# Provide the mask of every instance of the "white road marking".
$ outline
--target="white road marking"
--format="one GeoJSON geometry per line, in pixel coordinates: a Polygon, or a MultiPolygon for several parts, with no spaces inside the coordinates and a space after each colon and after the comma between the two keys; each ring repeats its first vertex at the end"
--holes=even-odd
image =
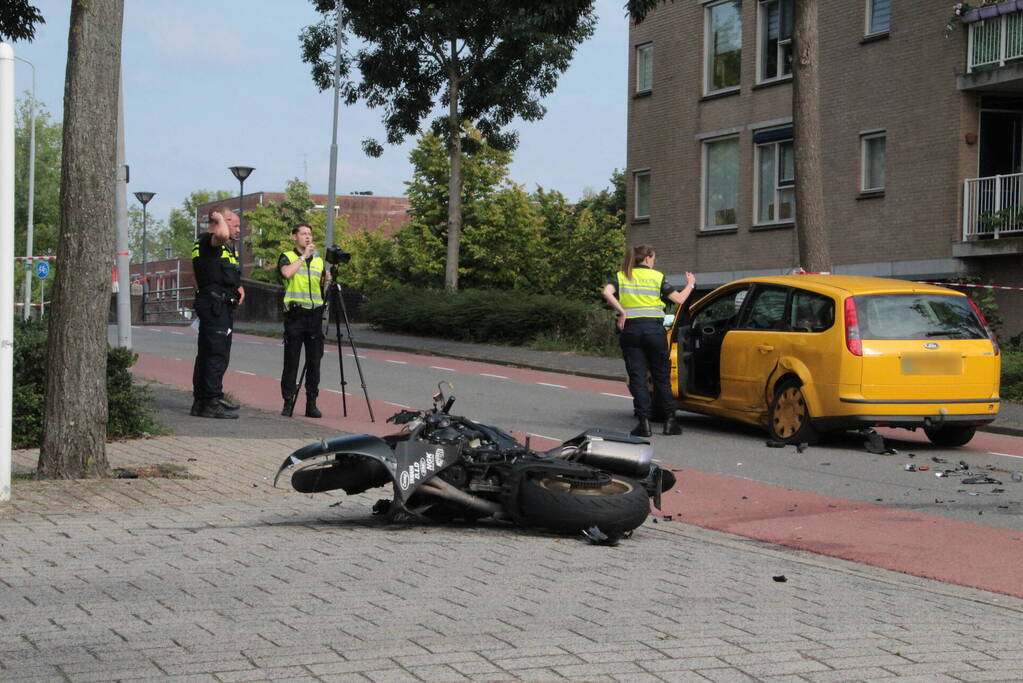
{"type": "Polygon", "coordinates": [[[628,396],[617,394],[605,392],[601,392],[601,396],[602,395],[615,398],[630,399],[631,401],[632,397],[628,396]]]}
{"type": "Polygon", "coordinates": [[[388,359],[386,359],[386,362],[396,364],[400,364],[404,365],[409,363],[407,361],[403,361],[388,359]]]}
{"type": "Polygon", "coordinates": [[[236,372],[238,372],[242,374],[244,374],[252,376],[257,376],[256,373],[254,373],[246,371],[240,371],[240,370],[236,372]]]}
{"type": "Polygon", "coordinates": [[[543,435],[538,433],[526,432],[527,435],[547,439],[554,441],[562,441],[555,437],[543,435]]]}
{"type": "Polygon", "coordinates": [[[493,378],[502,379],[509,379],[507,378],[509,377],[500,375],[487,373],[480,373],[481,376],[489,377],[493,378]]]}
{"type": "Polygon", "coordinates": [[[410,406],[409,406],[402,404],[391,402],[384,402],[390,405],[395,406],[404,409],[411,409],[410,406]]]}
{"type": "Polygon", "coordinates": [[[555,384],[543,382],[536,382],[536,384],[537,384],[554,388],[564,389],[568,388],[564,385],[555,384]]]}
{"type": "Polygon", "coordinates": [[[995,452],[988,452],[988,454],[1007,457],[1018,458],[1023,458],[1023,456],[1011,454],[995,452]]]}
{"type": "Polygon", "coordinates": [[[452,368],[437,366],[429,366],[430,368],[431,369],[454,372],[455,370],[452,368]]]}
{"type": "Polygon", "coordinates": [[[184,335],[184,333],[183,332],[175,331],[168,331],[168,333],[176,335],[184,335]]]}

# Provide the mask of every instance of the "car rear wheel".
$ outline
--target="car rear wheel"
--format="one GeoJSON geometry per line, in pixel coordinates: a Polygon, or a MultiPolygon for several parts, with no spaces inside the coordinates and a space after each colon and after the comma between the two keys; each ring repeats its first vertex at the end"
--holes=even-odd
{"type": "Polygon", "coordinates": [[[965,445],[974,437],[976,430],[976,426],[947,426],[938,428],[925,428],[924,430],[927,437],[934,445],[946,447],[956,447],[965,445]]]}
{"type": "Polygon", "coordinates": [[[815,443],[818,434],[811,424],[811,415],[800,382],[792,377],[781,382],[778,386],[770,406],[768,425],[769,432],[774,440],[793,444],[804,443],[815,443]]]}

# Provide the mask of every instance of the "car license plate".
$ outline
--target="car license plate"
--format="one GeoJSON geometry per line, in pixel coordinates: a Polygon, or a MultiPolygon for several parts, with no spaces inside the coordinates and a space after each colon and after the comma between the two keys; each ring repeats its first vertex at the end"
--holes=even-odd
{"type": "Polygon", "coordinates": [[[901,372],[905,375],[962,375],[963,365],[961,354],[946,354],[906,354],[901,357],[901,372]]]}

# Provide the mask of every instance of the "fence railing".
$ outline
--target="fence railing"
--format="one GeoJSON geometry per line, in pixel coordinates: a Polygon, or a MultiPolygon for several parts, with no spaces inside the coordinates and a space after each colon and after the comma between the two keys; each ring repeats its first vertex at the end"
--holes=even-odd
{"type": "Polygon", "coordinates": [[[1023,235],[1023,173],[969,179],[964,180],[963,223],[963,241],[981,239],[995,239],[1007,235],[1014,236],[1023,235]]]}
{"type": "Polygon", "coordinates": [[[177,287],[149,291],[143,294],[141,305],[141,319],[142,323],[163,322],[177,322],[190,321],[193,317],[194,291],[193,287],[177,287]]]}
{"type": "Polygon", "coordinates": [[[969,24],[968,57],[968,70],[971,72],[982,69],[1003,66],[1008,62],[1023,58],[1023,11],[985,19],[969,24]]]}

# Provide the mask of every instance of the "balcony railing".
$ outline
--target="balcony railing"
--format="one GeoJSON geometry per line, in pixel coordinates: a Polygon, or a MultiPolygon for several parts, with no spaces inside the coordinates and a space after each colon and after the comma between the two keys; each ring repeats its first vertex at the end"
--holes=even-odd
{"type": "Polygon", "coordinates": [[[995,239],[1005,236],[1023,236],[1023,173],[1021,173],[964,180],[963,222],[963,241],[982,239],[995,239]]]}
{"type": "Polygon", "coordinates": [[[1023,59],[1023,12],[1016,12],[979,20],[969,24],[968,58],[969,72],[1003,66],[1014,60],[1023,59]]]}

